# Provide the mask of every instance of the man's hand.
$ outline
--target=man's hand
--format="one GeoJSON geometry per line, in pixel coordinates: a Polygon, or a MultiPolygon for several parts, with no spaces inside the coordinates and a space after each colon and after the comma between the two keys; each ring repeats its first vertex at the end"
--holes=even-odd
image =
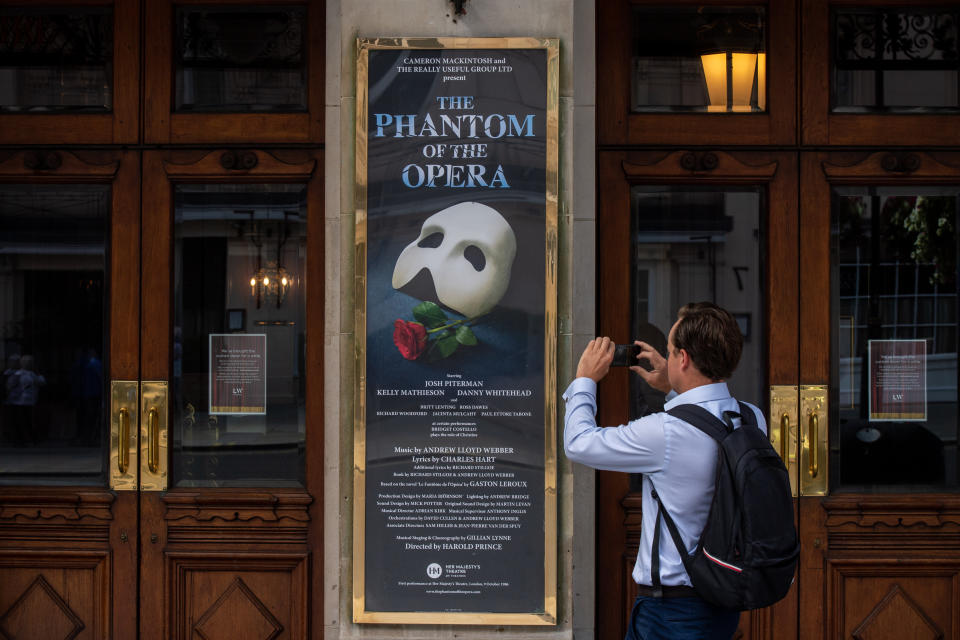
{"type": "Polygon", "coordinates": [[[578,364],[576,377],[589,377],[598,383],[608,372],[614,356],[615,344],[607,337],[592,339],[586,347],[578,364]]]}
{"type": "Polygon", "coordinates": [[[667,360],[652,346],[647,343],[640,341],[635,341],[634,344],[640,347],[640,352],[637,356],[637,360],[645,360],[652,366],[650,371],[639,365],[630,367],[630,369],[639,375],[653,388],[664,393],[669,393],[671,389],[671,385],[668,379],[667,372],[667,360]]]}

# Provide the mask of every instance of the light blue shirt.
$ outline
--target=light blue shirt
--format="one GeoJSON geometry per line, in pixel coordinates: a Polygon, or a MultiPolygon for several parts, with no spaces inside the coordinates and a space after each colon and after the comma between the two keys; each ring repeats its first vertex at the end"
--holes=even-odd
{"type": "MultiPolygon", "coordinates": [[[[712,499],[717,460],[717,446],[711,437],[696,428],[665,413],[652,414],[617,427],[599,428],[596,422],[596,384],[591,378],[576,378],[562,395],[566,403],[564,446],[568,459],[599,469],[643,474],[642,493],[642,535],[632,579],[639,584],[652,585],[651,552],[657,506],[650,490],[654,487],[678,528],[688,553],[693,553],[706,521],[712,499]]],[[[725,410],[739,413],[738,403],[730,394],[725,382],[699,386],[680,394],[670,392],[665,410],[684,404],[698,404],[720,418],[725,410]]],[[[663,585],[692,585],[664,521],[661,526],[660,547],[660,578],[663,585]]],[[[756,415],[758,425],[766,434],[766,421],[756,406],[750,405],[756,415]]],[[[734,427],[740,427],[740,419],[734,419],[734,427]]]]}

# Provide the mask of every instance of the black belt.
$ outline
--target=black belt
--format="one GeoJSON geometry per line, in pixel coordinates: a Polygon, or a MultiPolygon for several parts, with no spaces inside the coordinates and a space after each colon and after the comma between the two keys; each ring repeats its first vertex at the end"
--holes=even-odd
{"type": "Polygon", "coordinates": [[[680,585],[676,586],[662,585],[659,588],[659,594],[657,588],[647,585],[637,584],[638,596],[662,598],[680,598],[697,597],[695,589],[690,586],[680,585]]]}

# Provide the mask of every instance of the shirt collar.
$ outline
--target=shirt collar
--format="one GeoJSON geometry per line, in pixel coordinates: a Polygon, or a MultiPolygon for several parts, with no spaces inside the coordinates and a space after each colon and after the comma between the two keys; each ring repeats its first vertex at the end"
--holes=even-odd
{"type": "Polygon", "coordinates": [[[725,400],[732,397],[729,392],[726,382],[717,382],[696,387],[676,396],[672,399],[665,403],[664,408],[668,410],[683,404],[698,404],[711,401],[725,400]]]}

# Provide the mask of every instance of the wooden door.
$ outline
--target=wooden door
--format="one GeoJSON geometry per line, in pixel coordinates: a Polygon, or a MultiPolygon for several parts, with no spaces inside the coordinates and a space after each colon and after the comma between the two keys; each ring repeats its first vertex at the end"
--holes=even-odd
{"type": "Polygon", "coordinates": [[[958,577],[960,573],[956,541],[960,503],[957,497],[957,212],[960,190],[960,157],[956,154],[898,150],[801,154],[800,270],[800,529],[802,553],[799,572],[799,637],[860,638],[950,638],[958,636],[958,577]],[[810,454],[815,443],[819,461],[810,454]]]}
{"type": "MultiPolygon", "coordinates": [[[[798,366],[796,161],[794,154],[680,150],[676,151],[601,152],[599,156],[599,333],[622,343],[638,338],[656,344],[659,329],[661,349],[679,306],[690,301],[713,300],[735,313],[745,337],[744,358],[730,385],[735,396],[755,403],[769,413],[767,388],[774,385],[796,385],[798,366]]],[[[598,472],[597,615],[598,638],[622,639],[636,593],[632,577],[640,536],[640,480],[621,473],[598,472]]],[[[604,425],[620,424],[663,406],[630,372],[615,369],[599,387],[599,422],[604,425]]],[[[794,587],[784,601],[770,608],[742,616],[738,638],[796,638],[797,593],[794,587]]],[[[770,428],[775,446],[782,452],[779,428],[770,428]]]]}
{"type": "Polygon", "coordinates": [[[0,227],[3,239],[0,278],[3,298],[4,394],[0,440],[0,635],[11,638],[136,638],[136,623],[138,500],[136,492],[111,491],[110,427],[105,410],[109,379],[136,380],[139,374],[139,156],[134,152],[41,150],[0,153],[0,227]]]}
{"type": "Polygon", "coordinates": [[[167,476],[146,487],[141,470],[141,544],[140,638],[245,637],[306,638],[322,616],[322,472],[322,407],[323,263],[321,153],[305,151],[207,150],[146,153],[144,161],[142,311],[149,322],[142,323],[142,380],[168,381],[167,476]]]}
{"type": "Polygon", "coordinates": [[[306,638],[317,631],[322,611],[322,362],[323,308],[322,155],[314,151],[70,152],[48,149],[0,154],[0,287],[4,319],[4,401],[0,418],[0,635],[13,638],[306,638]],[[213,394],[218,382],[226,394],[213,394]]]}

